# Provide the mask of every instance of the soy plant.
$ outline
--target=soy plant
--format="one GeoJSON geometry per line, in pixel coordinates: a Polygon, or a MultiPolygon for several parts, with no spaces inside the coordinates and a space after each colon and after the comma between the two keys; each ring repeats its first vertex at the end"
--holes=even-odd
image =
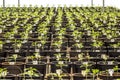
{"type": "Polygon", "coordinates": [[[103,34],[106,34],[106,38],[108,39],[112,39],[112,35],[111,34],[112,30],[111,29],[107,29],[105,33],[103,34]]]}
{"type": "Polygon", "coordinates": [[[60,21],[56,22],[53,24],[54,28],[55,32],[56,31],[60,30],[61,26],[62,26],[60,21]]]}
{"type": "Polygon", "coordinates": [[[47,44],[48,38],[46,34],[45,36],[39,35],[38,37],[39,41],[37,45],[39,49],[40,48],[43,50],[45,46],[46,42],[47,44]]]}
{"type": "Polygon", "coordinates": [[[18,34],[18,30],[19,26],[15,26],[12,30],[15,34],[18,34]]]}
{"type": "Polygon", "coordinates": [[[55,64],[55,66],[59,69],[60,67],[60,69],[65,71],[67,70],[63,70],[65,69],[62,67],[67,67],[68,65],[68,58],[66,57],[61,56],[64,54],[62,53],[57,53],[55,54],[54,54],[56,59],[55,64]]]}
{"type": "Polygon", "coordinates": [[[27,57],[27,62],[30,60],[28,59],[32,60],[33,65],[34,64],[38,64],[39,62],[42,58],[43,57],[39,54],[41,53],[36,52],[34,53],[32,54],[34,55],[28,56],[27,57]]]}
{"type": "Polygon", "coordinates": [[[56,32],[55,33],[54,35],[53,33],[53,41],[63,41],[67,38],[65,38],[66,33],[66,29],[65,28],[61,28],[61,30],[59,30],[56,32]]]}
{"type": "Polygon", "coordinates": [[[41,75],[39,71],[35,68],[31,67],[27,68],[25,68],[23,73],[19,74],[24,77],[25,80],[27,75],[28,76],[30,77],[30,80],[34,80],[33,77],[39,77],[41,75]]]}
{"type": "Polygon", "coordinates": [[[25,30],[21,33],[20,34],[22,39],[27,40],[29,37],[29,33],[32,28],[32,25],[30,24],[25,25],[24,27],[21,27],[25,30]]]}
{"type": "Polygon", "coordinates": [[[70,31],[74,31],[76,27],[76,23],[74,21],[74,17],[72,16],[72,12],[71,14],[68,10],[68,13],[66,10],[66,15],[68,22],[66,25],[67,30],[70,31]]]}
{"type": "Polygon", "coordinates": [[[41,43],[41,48],[44,49],[45,45],[47,42],[47,40],[45,39],[43,39],[39,42],[41,43]]]}
{"type": "Polygon", "coordinates": [[[57,76],[57,80],[63,80],[63,76],[64,77],[68,75],[63,74],[63,70],[59,69],[58,70],[57,68],[56,73],[51,73],[47,74],[47,77],[50,77],[50,80],[55,80],[57,76]]]}
{"type": "MultiPolygon", "coordinates": [[[[84,22],[84,23],[81,24],[81,29],[87,31],[91,30],[90,24],[84,22]]],[[[88,35],[89,35],[89,34],[88,33],[88,35]]]]}
{"type": "MultiPolygon", "coordinates": [[[[103,42],[99,40],[94,40],[96,41],[91,44],[93,48],[98,49],[98,48],[102,48],[102,47],[104,43],[103,42]]],[[[98,50],[94,50],[98,52],[100,51],[98,50]]]]}
{"type": "Polygon", "coordinates": [[[31,33],[30,32],[32,28],[32,24],[26,24],[27,25],[23,27],[25,30],[25,32],[31,33]]]}
{"type": "Polygon", "coordinates": [[[53,55],[55,56],[57,61],[60,61],[62,58],[62,53],[58,53],[53,55]]]}
{"type": "Polygon", "coordinates": [[[65,35],[66,33],[66,28],[61,28],[60,30],[56,32],[56,35],[61,36],[65,35]]]}
{"type": "Polygon", "coordinates": [[[72,17],[67,17],[68,19],[68,23],[66,25],[68,31],[74,31],[76,29],[76,25],[72,19],[70,18],[72,17]]]}
{"type": "Polygon", "coordinates": [[[60,61],[56,61],[58,62],[54,65],[59,69],[64,70],[66,73],[67,71],[62,67],[67,67],[69,65],[64,61],[58,60],[60,61]]]}
{"type": "Polygon", "coordinates": [[[27,42],[28,37],[29,39],[29,34],[28,36],[29,32],[25,31],[25,32],[20,33],[21,39],[26,40],[25,42],[27,42]]]}
{"type": "Polygon", "coordinates": [[[42,36],[47,35],[49,29],[45,26],[48,26],[46,24],[44,25],[43,23],[41,26],[40,24],[40,28],[39,26],[37,31],[39,36],[40,35],[42,36]]]}
{"type": "Polygon", "coordinates": [[[48,16],[47,14],[45,19],[46,23],[48,23],[49,24],[53,16],[52,17],[53,13],[53,12],[50,11],[52,10],[47,10],[51,12],[48,13],[48,16]],[[51,16],[51,14],[52,14],[52,15],[51,16]]]}
{"type": "MultiPolygon", "coordinates": [[[[110,47],[114,48],[114,52],[115,50],[120,48],[120,42],[116,42],[118,43],[110,44],[110,47]]],[[[116,51],[119,52],[119,50],[116,51]]]]}
{"type": "Polygon", "coordinates": [[[115,41],[115,38],[119,37],[119,33],[118,35],[117,30],[112,31],[114,30],[112,30],[110,34],[107,35],[111,36],[110,35],[112,36],[107,38],[111,40],[111,42],[113,42],[115,41]]]}
{"type": "Polygon", "coordinates": [[[54,47],[56,51],[59,52],[61,50],[63,42],[63,40],[53,40],[52,45],[53,49],[54,47]]]}
{"type": "Polygon", "coordinates": [[[116,66],[112,68],[114,69],[113,70],[117,72],[117,76],[118,74],[118,72],[119,68],[120,67],[116,66]]]}
{"type": "Polygon", "coordinates": [[[96,75],[97,77],[98,80],[98,75],[100,71],[98,70],[100,69],[92,69],[93,80],[97,80],[95,78],[96,75]]]}
{"type": "Polygon", "coordinates": [[[53,23],[54,28],[52,29],[56,31],[60,30],[60,29],[62,25],[61,26],[62,22],[62,14],[63,14],[62,10],[59,8],[57,9],[58,13],[56,16],[55,21],[55,23],[53,23]]]}
{"type": "MultiPolygon", "coordinates": [[[[40,20],[40,18],[36,17],[37,18],[33,18],[33,20],[34,24],[38,23],[40,20]]],[[[33,15],[36,16],[38,15],[38,12],[34,12],[33,15]]]]}
{"type": "Polygon", "coordinates": [[[32,41],[32,46],[34,46],[35,52],[39,52],[39,49],[41,45],[41,44],[37,42],[39,41],[34,41],[33,43],[32,41]]]}
{"type": "Polygon", "coordinates": [[[84,58],[84,53],[80,53],[79,55],[78,53],[78,62],[79,60],[82,64],[82,62],[84,58]]]}
{"type": "Polygon", "coordinates": [[[8,61],[10,65],[15,65],[17,61],[17,58],[20,57],[18,54],[14,54],[8,57],[8,61]]]}
{"type": "Polygon", "coordinates": [[[76,42],[73,46],[77,52],[81,52],[81,50],[84,46],[82,42],[76,42]]]}
{"type": "Polygon", "coordinates": [[[101,57],[104,61],[104,64],[107,64],[107,59],[108,61],[109,56],[105,54],[102,54],[101,57]]]}
{"type": "Polygon", "coordinates": [[[81,71],[81,73],[84,77],[85,75],[86,80],[87,80],[88,76],[88,75],[90,72],[90,71],[89,67],[93,65],[89,64],[91,63],[85,62],[81,64],[80,68],[85,68],[85,69],[81,71]]]}
{"type": "Polygon", "coordinates": [[[91,36],[93,40],[93,41],[97,39],[101,36],[101,33],[97,31],[92,30],[91,35],[91,36]]]}
{"type": "Polygon", "coordinates": [[[69,21],[69,23],[67,25],[68,30],[73,31],[74,31],[76,27],[75,25],[76,24],[72,22],[74,21],[69,21]]]}
{"type": "Polygon", "coordinates": [[[7,32],[3,35],[6,40],[9,39],[14,39],[14,34],[16,33],[12,32],[7,32]]]}
{"type": "Polygon", "coordinates": [[[3,78],[5,78],[7,76],[8,72],[7,68],[0,68],[0,79],[3,78]]]}
{"type": "Polygon", "coordinates": [[[74,30],[72,33],[72,35],[74,39],[76,42],[80,42],[80,39],[82,39],[83,33],[77,30],[74,30]]]}
{"type": "Polygon", "coordinates": [[[22,40],[16,39],[15,40],[13,45],[15,52],[19,52],[22,46],[22,40]]]}

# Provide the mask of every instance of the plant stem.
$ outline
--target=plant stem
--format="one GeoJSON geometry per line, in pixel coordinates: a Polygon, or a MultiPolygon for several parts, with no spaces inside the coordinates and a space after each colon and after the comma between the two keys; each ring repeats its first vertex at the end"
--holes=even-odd
{"type": "Polygon", "coordinates": [[[95,80],[95,77],[93,73],[93,80],[95,80]]]}
{"type": "MultiPolygon", "coordinates": [[[[86,80],[87,80],[87,73],[86,75],[86,80]]],[[[86,66],[86,71],[87,69],[87,64],[86,66]]]]}

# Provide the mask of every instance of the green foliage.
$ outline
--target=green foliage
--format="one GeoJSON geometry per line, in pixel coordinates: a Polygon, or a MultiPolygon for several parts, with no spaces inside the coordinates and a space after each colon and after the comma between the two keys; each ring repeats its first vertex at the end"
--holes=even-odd
{"type": "Polygon", "coordinates": [[[83,46],[84,48],[83,43],[76,43],[73,45],[77,48],[83,48],[83,46]]]}
{"type": "Polygon", "coordinates": [[[94,75],[96,75],[99,71],[99,69],[92,69],[93,76],[94,75]]]}
{"type": "Polygon", "coordinates": [[[24,76],[29,75],[27,76],[31,77],[32,80],[32,77],[39,77],[41,75],[39,74],[37,69],[32,67],[28,67],[30,68],[25,68],[23,73],[20,74],[24,76]]]}
{"type": "Polygon", "coordinates": [[[118,66],[116,66],[112,69],[115,71],[118,71],[119,70],[118,66]]]}
{"type": "Polygon", "coordinates": [[[3,77],[7,76],[8,72],[6,68],[0,68],[0,78],[3,77]]]}
{"type": "Polygon", "coordinates": [[[100,41],[96,40],[98,41],[93,42],[92,46],[98,48],[102,47],[103,43],[104,42],[100,41]]]}
{"type": "Polygon", "coordinates": [[[60,48],[61,47],[63,42],[61,41],[63,40],[57,40],[59,41],[55,41],[51,44],[54,46],[58,48],[60,48]]]}
{"type": "Polygon", "coordinates": [[[18,54],[14,54],[8,57],[9,60],[14,60],[16,62],[17,57],[18,59],[18,54]]]}

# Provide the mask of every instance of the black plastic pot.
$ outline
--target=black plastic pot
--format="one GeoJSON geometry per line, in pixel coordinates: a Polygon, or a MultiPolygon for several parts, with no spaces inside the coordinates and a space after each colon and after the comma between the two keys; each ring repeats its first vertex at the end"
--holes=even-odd
{"type": "Polygon", "coordinates": [[[87,77],[87,79],[84,75],[83,77],[81,73],[74,73],[74,77],[73,75],[74,79],[75,80],[93,80],[92,75],[88,74],[87,77]]]}

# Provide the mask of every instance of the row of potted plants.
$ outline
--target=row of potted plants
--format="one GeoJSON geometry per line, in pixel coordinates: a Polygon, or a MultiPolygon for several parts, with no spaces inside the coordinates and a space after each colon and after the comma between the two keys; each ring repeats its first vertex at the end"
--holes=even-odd
{"type": "MultiPolygon", "coordinates": [[[[74,73],[71,75],[78,76],[80,77],[82,73],[83,77],[85,76],[86,80],[91,73],[93,75],[93,79],[95,79],[95,76],[100,75],[105,71],[100,72],[102,71],[98,72],[100,71],[98,69],[94,69],[90,70],[91,68],[89,67],[93,65],[93,63],[89,61],[86,61],[78,62],[84,59],[85,58],[83,54],[79,54],[78,57],[78,61],[76,65],[78,65],[81,69],[81,74],[74,73]],[[94,71],[98,71],[97,72],[95,75],[94,71]]],[[[68,75],[68,71],[67,74],[65,74],[66,72],[63,67],[66,66],[67,66],[71,63],[66,63],[65,61],[66,61],[70,58],[66,59],[68,58],[62,58],[62,55],[58,53],[59,54],[55,54],[55,55],[57,62],[58,63],[54,62],[54,63],[58,68],[57,70],[56,68],[56,73],[47,74],[48,76],[52,76],[53,79],[55,77],[62,78],[66,75],[67,77],[68,75]],[[62,60],[64,59],[66,60],[64,61],[60,61],[62,60]],[[58,72],[59,70],[60,72],[61,73],[58,72]]],[[[113,76],[114,71],[116,71],[117,70],[118,72],[118,66],[115,65],[111,68],[107,70],[106,68],[106,71],[108,71],[111,77],[112,76],[113,76]]],[[[36,53],[32,56],[28,56],[28,59],[36,59],[34,58],[38,59],[41,59],[42,57],[37,53],[36,53]]],[[[109,64],[108,63],[106,64],[106,62],[108,58],[108,56],[103,54],[103,55],[100,56],[106,61],[102,64],[108,65],[109,65],[113,65],[113,62],[112,64],[110,60],[109,63],[109,64]]],[[[13,58],[16,62],[16,60],[18,56],[15,54],[11,56],[8,58],[13,58]]],[[[23,72],[25,73],[21,73],[27,75],[32,79],[33,75],[35,77],[32,73],[30,74],[29,74],[26,72],[23,72]]],[[[33,60],[33,64],[35,65],[39,64],[37,62],[33,60]]],[[[13,64],[13,62],[8,63],[11,65],[15,65],[17,63],[13,64]]],[[[91,57],[88,55],[86,55],[86,58],[88,59],[91,57]]],[[[3,74],[1,77],[5,77],[5,75],[1,72],[1,74],[3,74]]],[[[26,69],[24,70],[26,71],[26,69]]],[[[37,75],[36,77],[38,77],[37,75]]]]}
{"type": "MultiPolygon", "coordinates": [[[[47,42],[46,37],[41,38],[41,41],[28,41],[25,39],[23,40],[19,39],[15,39],[14,41],[14,39],[3,41],[5,40],[1,40],[0,43],[0,49],[1,51],[6,48],[4,47],[6,46],[10,46],[6,44],[11,44],[11,48],[12,46],[14,50],[17,50],[14,52],[19,52],[20,49],[24,49],[22,48],[28,45],[24,45],[25,44],[29,44],[28,46],[30,47],[30,46],[35,49],[35,52],[39,52],[40,49],[43,49],[43,51],[45,46],[49,47],[49,46],[52,48],[47,48],[47,50],[51,50],[53,49],[57,51],[58,50],[59,52],[63,50],[67,50],[67,46],[69,46],[71,49],[71,51],[82,52],[80,51],[87,48],[87,47],[93,50],[100,50],[96,52],[101,52],[101,50],[104,46],[106,49],[106,51],[110,51],[107,49],[115,49],[112,51],[116,52],[116,49],[118,53],[119,52],[119,48],[120,44],[119,42],[109,43],[108,44],[106,48],[105,44],[106,43],[101,40],[95,40],[92,42],[86,42],[79,40],[78,39],[74,41],[74,44],[73,42],[69,42],[67,38],[66,40],[63,35],[58,35],[58,36],[48,43],[48,40],[47,42]],[[67,41],[64,41],[65,40],[67,41]]],[[[27,47],[26,48],[27,50],[27,47]]]]}

